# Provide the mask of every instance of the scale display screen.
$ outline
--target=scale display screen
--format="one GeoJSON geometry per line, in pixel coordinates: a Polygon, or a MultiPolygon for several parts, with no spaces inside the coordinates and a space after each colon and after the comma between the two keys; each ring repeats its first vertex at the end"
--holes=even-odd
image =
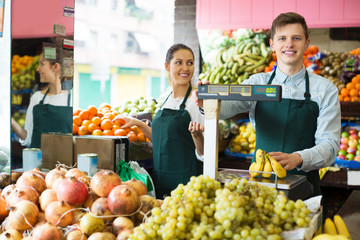
{"type": "Polygon", "coordinates": [[[212,84],[203,85],[199,86],[198,91],[198,95],[199,99],[210,99],[229,100],[252,101],[281,101],[281,86],[277,85],[232,85],[212,84]]]}

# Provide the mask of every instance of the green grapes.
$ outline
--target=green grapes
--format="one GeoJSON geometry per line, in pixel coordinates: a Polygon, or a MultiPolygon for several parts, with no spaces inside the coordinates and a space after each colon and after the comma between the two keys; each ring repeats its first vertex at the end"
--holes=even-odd
{"type": "Polygon", "coordinates": [[[144,239],[190,239],[199,240],[222,239],[231,239],[238,240],[251,239],[258,240],[262,239],[277,240],[282,238],[280,233],[285,230],[291,230],[296,228],[307,227],[310,221],[310,210],[306,206],[302,200],[293,201],[288,199],[283,192],[279,192],[274,188],[267,187],[252,183],[248,183],[247,179],[233,179],[221,186],[220,182],[214,180],[206,176],[201,175],[197,177],[191,177],[190,181],[185,185],[181,184],[171,192],[171,196],[166,197],[161,207],[156,207],[151,210],[151,216],[147,218],[145,222],[134,228],[134,233],[128,238],[133,240],[144,239]]]}

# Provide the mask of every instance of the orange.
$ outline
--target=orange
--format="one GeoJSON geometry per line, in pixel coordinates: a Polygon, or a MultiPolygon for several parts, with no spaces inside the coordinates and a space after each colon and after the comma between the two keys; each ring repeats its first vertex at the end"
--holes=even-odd
{"type": "Polygon", "coordinates": [[[357,97],[359,95],[359,91],[357,89],[353,88],[352,90],[351,88],[349,95],[352,97],[357,97]]]}
{"type": "Polygon", "coordinates": [[[353,97],[351,97],[351,102],[359,102],[359,97],[355,96],[353,97]]]}
{"type": "Polygon", "coordinates": [[[127,135],[129,139],[129,141],[136,142],[137,140],[137,136],[134,132],[130,131],[127,135]]]}
{"type": "Polygon", "coordinates": [[[93,124],[95,123],[90,123],[88,127],[88,130],[91,134],[96,128],[97,130],[97,125],[93,124]]]}
{"type": "Polygon", "coordinates": [[[102,119],[101,125],[101,129],[104,130],[109,130],[111,129],[113,125],[111,120],[109,119],[104,119],[103,121],[102,119]]]}
{"type": "Polygon", "coordinates": [[[347,96],[347,97],[344,98],[344,102],[350,102],[351,100],[351,98],[347,96]]]}
{"type": "Polygon", "coordinates": [[[144,133],[140,132],[142,133],[137,134],[137,138],[138,142],[145,142],[146,141],[146,137],[145,137],[144,133]]]}
{"type": "Polygon", "coordinates": [[[121,118],[115,118],[117,119],[113,120],[113,122],[116,126],[117,125],[121,126],[125,124],[125,120],[121,118]]]}
{"type": "Polygon", "coordinates": [[[99,129],[95,129],[92,133],[92,135],[101,136],[103,135],[103,132],[99,129]]]}
{"type": "Polygon", "coordinates": [[[351,82],[350,82],[346,84],[346,88],[350,90],[350,89],[354,89],[355,88],[355,84],[351,82]]]}
{"type": "Polygon", "coordinates": [[[103,104],[100,104],[98,109],[101,109],[99,110],[106,108],[111,109],[111,108],[110,104],[106,103],[101,103],[103,104]]]}
{"type": "Polygon", "coordinates": [[[81,109],[73,109],[73,116],[78,116],[81,111],[81,109]]]}
{"type": "Polygon", "coordinates": [[[359,74],[354,77],[352,77],[354,78],[350,81],[355,84],[357,83],[360,83],[360,74],[359,74]]]}
{"type": "Polygon", "coordinates": [[[88,133],[87,128],[85,126],[81,126],[80,128],[79,126],[78,133],[79,136],[87,135],[88,133]]]}
{"type": "Polygon", "coordinates": [[[89,105],[87,109],[90,113],[91,114],[94,116],[96,116],[98,111],[96,107],[92,105],[90,105],[90,107],[89,105]]]}
{"type": "Polygon", "coordinates": [[[142,133],[140,132],[142,131],[138,128],[139,127],[135,125],[130,127],[131,131],[132,131],[136,134],[142,133]]]}
{"type": "Polygon", "coordinates": [[[339,101],[344,101],[344,97],[341,95],[339,95],[339,101]]]}
{"type": "Polygon", "coordinates": [[[98,117],[96,116],[91,119],[92,123],[93,123],[98,126],[101,124],[101,119],[98,117]]]}
{"type": "Polygon", "coordinates": [[[122,128],[128,133],[126,134],[130,133],[131,130],[128,126],[127,128],[122,128]]]}
{"type": "Polygon", "coordinates": [[[103,113],[99,112],[98,111],[97,117],[99,117],[100,119],[105,115],[103,113]]]}
{"type": "Polygon", "coordinates": [[[121,126],[113,124],[112,129],[114,131],[121,128],[121,126]]]}
{"type": "Polygon", "coordinates": [[[112,130],[104,130],[103,133],[103,135],[112,136],[114,136],[114,131],[112,130]]]}
{"type": "Polygon", "coordinates": [[[115,116],[114,115],[114,114],[109,111],[109,112],[104,113],[104,117],[106,117],[110,119],[111,120],[113,120],[115,116]]]}
{"type": "Polygon", "coordinates": [[[126,136],[127,134],[126,130],[119,128],[121,129],[118,129],[114,130],[114,135],[117,136],[126,136]]]}
{"type": "Polygon", "coordinates": [[[90,112],[87,110],[82,110],[79,114],[80,118],[84,120],[88,120],[89,118],[90,112]]]}
{"type": "Polygon", "coordinates": [[[356,89],[359,90],[360,90],[360,83],[356,83],[355,86],[356,89]]]}
{"type": "Polygon", "coordinates": [[[77,135],[78,134],[79,126],[77,124],[73,123],[73,135],[77,135]]]}
{"type": "Polygon", "coordinates": [[[78,116],[73,116],[73,123],[79,126],[81,126],[82,122],[82,119],[78,116]]]}
{"type": "Polygon", "coordinates": [[[85,126],[87,128],[91,122],[91,120],[83,120],[82,125],[83,126],[85,126]]]}
{"type": "Polygon", "coordinates": [[[340,93],[344,98],[349,96],[349,89],[345,88],[343,88],[340,93]]]}

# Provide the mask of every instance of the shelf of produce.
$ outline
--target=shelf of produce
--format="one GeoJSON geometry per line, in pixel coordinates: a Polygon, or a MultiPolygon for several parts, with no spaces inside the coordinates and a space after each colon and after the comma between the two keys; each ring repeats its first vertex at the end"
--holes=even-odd
{"type": "Polygon", "coordinates": [[[360,117],[360,102],[340,102],[341,106],[341,116],[344,117],[360,117]]]}

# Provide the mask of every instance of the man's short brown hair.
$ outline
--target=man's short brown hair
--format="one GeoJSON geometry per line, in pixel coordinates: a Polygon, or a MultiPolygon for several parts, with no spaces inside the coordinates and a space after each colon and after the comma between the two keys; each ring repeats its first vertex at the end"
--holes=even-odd
{"type": "Polygon", "coordinates": [[[294,24],[298,23],[302,25],[306,39],[310,38],[309,37],[309,34],[307,25],[305,20],[303,16],[294,12],[286,12],[288,13],[283,13],[281,14],[273,21],[271,29],[271,39],[273,39],[276,31],[276,28],[282,27],[288,24],[294,24]]]}

